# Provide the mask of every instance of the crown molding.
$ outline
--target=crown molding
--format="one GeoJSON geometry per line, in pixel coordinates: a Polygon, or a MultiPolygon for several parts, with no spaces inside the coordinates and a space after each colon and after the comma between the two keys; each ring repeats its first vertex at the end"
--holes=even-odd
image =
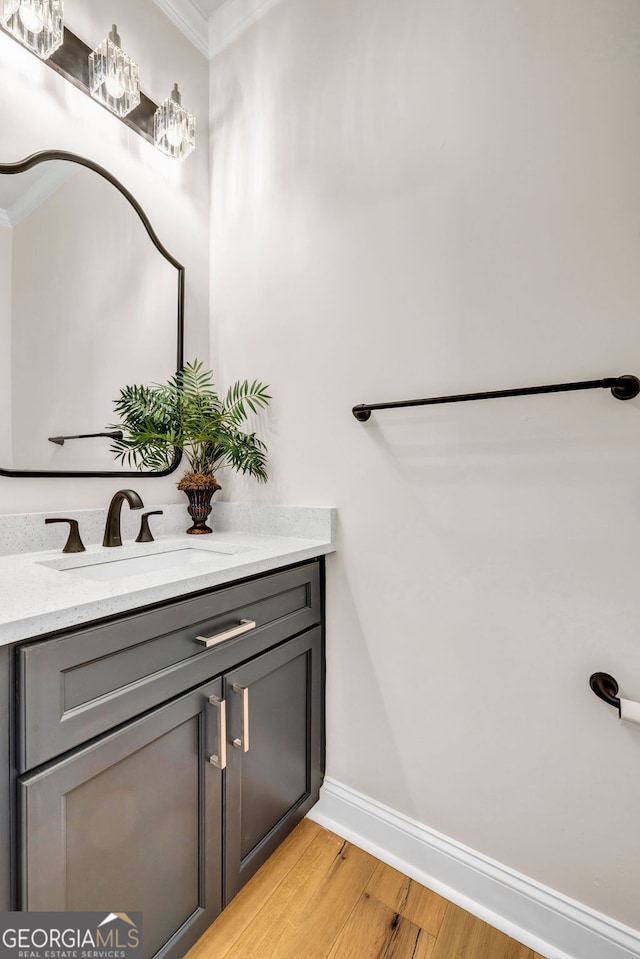
{"type": "Polygon", "coordinates": [[[0,225],[11,228],[15,227],[32,213],[38,209],[78,172],[72,165],[54,161],[43,165],[41,170],[15,175],[15,189],[11,191],[7,190],[4,199],[4,205],[0,212],[0,225]]]}
{"type": "Polygon", "coordinates": [[[280,0],[219,0],[208,18],[194,0],[155,0],[156,4],[200,51],[210,60],[235,41],[238,37],[271,9],[280,0]]]}
{"type": "Polygon", "coordinates": [[[225,0],[213,13],[209,19],[209,57],[213,58],[232,43],[280,1],[278,0],[225,0]]]}
{"type": "Polygon", "coordinates": [[[208,23],[207,17],[194,4],[191,0],[155,0],[156,4],[169,19],[177,26],[196,48],[208,58],[210,59],[208,23]]]}

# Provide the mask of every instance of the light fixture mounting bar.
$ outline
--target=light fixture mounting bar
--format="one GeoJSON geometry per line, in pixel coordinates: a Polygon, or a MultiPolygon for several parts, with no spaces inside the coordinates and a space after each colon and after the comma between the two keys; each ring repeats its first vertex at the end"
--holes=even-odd
{"type": "MultiPolygon", "coordinates": [[[[63,44],[44,63],[90,97],[88,56],[93,50],[65,26],[63,44]]],[[[158,106],[141,92],[139,105],[128,115],[118,119],[150,143],[154,145],[154,116],[158,106]]],[[[20,42],[0,25],[0,30],[17,43],[20,42]]],[[[104,105],[92,98],[93,102],[97,102],[104,109],[110,112],[104,105]]]]}

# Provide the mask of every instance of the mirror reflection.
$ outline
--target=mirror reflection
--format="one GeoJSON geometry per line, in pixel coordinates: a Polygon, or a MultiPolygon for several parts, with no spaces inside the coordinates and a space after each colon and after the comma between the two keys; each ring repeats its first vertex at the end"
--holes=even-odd
{"type": "Polygon", "coordinates": [[[113,404],[124,384],[163,382],[181,365],[182,268],[152,239],[143,216],[116,184],[94,169],[68,159],[45,159],[43,154],[30,168],[14,173],[11,166],[0,166],[0,425],[0,472],[29,471],[60,473],[122,473],[109,450],[111,439],[98,436],[63,441],[58,439],[103,432],[114,422],[113,404]]]}

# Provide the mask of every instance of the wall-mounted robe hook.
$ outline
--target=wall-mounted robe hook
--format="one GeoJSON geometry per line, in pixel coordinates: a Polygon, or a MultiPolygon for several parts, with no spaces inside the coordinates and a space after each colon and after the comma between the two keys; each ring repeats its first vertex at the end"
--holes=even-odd
{"type": "Polygon", "coordinates": [[[635,701],[618,697],[618,683],[611,675],[601,672],[592,674],[589,681],[590,686],[594,693],[606,703],[617,708],[621,720],[640,725],[640,703],[635,701]]]}

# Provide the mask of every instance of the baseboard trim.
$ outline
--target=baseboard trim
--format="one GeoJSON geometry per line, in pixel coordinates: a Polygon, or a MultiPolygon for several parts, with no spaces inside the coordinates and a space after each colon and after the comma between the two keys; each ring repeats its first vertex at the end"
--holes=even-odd
{"type": "Polygon", "coordinates": [[[537,952],[548,959],[640,959],[640,932],[623,925],[445,836],[328,777],[322,788],[319,803],[308,812],[308,817],[397,869],[537,952]]]}

